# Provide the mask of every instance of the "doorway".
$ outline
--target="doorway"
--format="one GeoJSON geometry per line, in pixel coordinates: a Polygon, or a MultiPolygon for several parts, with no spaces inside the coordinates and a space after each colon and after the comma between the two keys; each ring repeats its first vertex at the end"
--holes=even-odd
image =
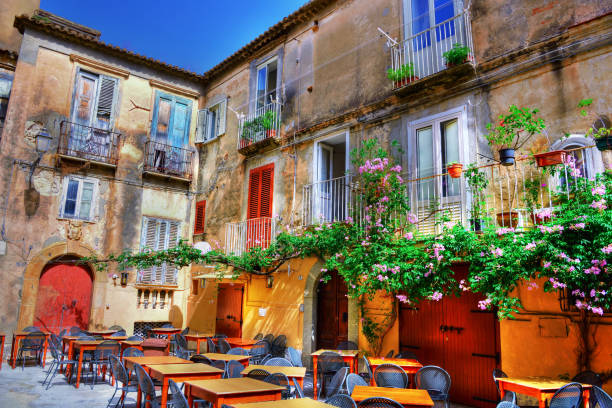
{"type": "Polygon", "coordinates": [[[316,342],[316,349],[335,349],[340,341],[348,341],[348,301],[346,284],[335,270],[330,272],[331,279],[326,283],[320,282],[317,287],[317,319],[316,342]]]}
{"type": "MultiPolygon", "coordinates": [[[[400,350],[415,353],[422,365],[436,365],[442,367],[450,374],[452,383],[449,396],[453,402],[481,408],[493,408],[497,401],[497,392],[491,376],[493,369],[499,366],[499,324],[494,311],[483,311],[478,309],[477,304],[482,298],[471,292],[463,292],[460,297],[446,296],[440,301],[421,301],[416,309],[402,304],[399,315],[400,343],[400,350]]],[[[457,279],[464,279],[467,275],[468,265],[458,265],[453,268],[457,279]]]]}
{"type": "Polygon", "coordinates": [[[84,330],[88,329],[90,316],[93,281],[92,274],[88,267],[68,262],[50,262],[42,271],[40,278],[35,310],[34,325],[58,334],[63,328],[68,329],[74,325],[84,330]]]}
{"type": "Polygon", "coordinates": [[[244,290],[244,286],[231,283],[220,283],[218,287],[216,322],[216,333],[227,335],[229,337],[242,337],[242,310],[244,290]]]}
{"type": "Polygon", "coordinates": [[[349,193],[350,181],[347,175],[348,167],[348,133],[343,133],[318,141],[315,145],[315,160],[314,177],[315,181],[312,193],[312,212],[310,221],[315,223],[341,221],[346,219],[349,193]]]}

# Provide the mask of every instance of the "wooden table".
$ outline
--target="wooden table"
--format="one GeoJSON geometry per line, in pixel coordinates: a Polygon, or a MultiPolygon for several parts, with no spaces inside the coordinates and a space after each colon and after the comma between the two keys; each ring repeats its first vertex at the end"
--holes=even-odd
{"type": "Polygon", "coordinates": [[[0,371],[2,366],[4,348],[5,340],[6,335],[4,333],[0,333],[0,371]]]}
{"type": "Polygon", "coordinates": [[[184,382],[190,380],[221,379],[224,371],[206,364],[196,363],[191,364],[175,364],[147,365],[149,373],[152,378],[162,381],[161,408],[165,408],[167,405],[168,380],[172,379],[176,382],[184,382]]]}
{"type": "Polygon", "coordinates": [[[314,398],[317,399],[317,370],[318,358],[322,353],[327,352],[332,352],[342,355],[343,361],[349,365],[349,369],[351,373],[358,373],[358,362],[359,350],[339,350],[325,349],[321,349],[311,354],[313,361],[313,370],[314,376],[313,380],[314,398]]]}
{"type": "MultiPolygon", "coordinates": [[[[75,340],[72,345],[74,350],[78,350],[79,356],[78,360],[77,375],[75,386],[77,388],[79,388],[82,369],[83,356],[85,351],[94,351],[98,345],[102,343],[105,340],[75,340]]],[[[72,354],[68,358],[72,360],[72,354]]]]}
{"type": "Polygon", "coordinates": [[[179,328],[155,328],[151,329],[151,331],[158,335],[162,335],[169,339],[172,335],[180,333],[183,330],[179,328]]]}
{"type": "Polygon", "coordinates": [[[144,367],[151,365],[170,364],[194,364],[192,361],[179,358],[175,356],[145,356],[141,357],[124,357],[124,363],[126,371],[130,372],[135,364],[139,364],[144,367]]]}
{"type": "Polygon", "coordinates": [[[299,398],[297,399],[282,400],[276,401],[259,402],[240,404],[234,404],[233,407],[236,408],[322,408],[333,407],[333,406],[325,403],[308,398],[299,398]]]}
{"type": "MultiPolygon", "coordinates": [[[[415,385],[414,376],[423,365],[416,360],[412,359],[391,358],[381,357],[368,357],[368,361],[370,366],[373,373],[379,365],[386,364],[394,364],[400,367],[408,374],[414,388],[415,385]]],[[[375,386],[374,380],[374,376],[372,376],[371,381],[371,386],[375,386]]]]}
{"type": "Polygon", "coordinates": [[[185,394],[188,399],[190,407],[193,407],[193,399],[203,399],[210,402],[213,408],[219,408],[224,404],[231,405],[235,403],[243,403],[261,401],[281,400],[281,392],[287,388],[246,377],[241,378],[189,381],[185,382],[185,394]]]}
{"type": "Polygon", "coordinates": [[[244,377],[251,371],[255,369],[261,369],[265,370],[271,374],[276,373],[281,373],[285,375],[290,379],[295,379],[299,384],[302,389],[304,388],[303,384],[304,378],[306,374],[306,367],[296,367],[276,366],[254,365],[248,365],[241,373],[244,377]]]}
{"type": "Polygon", "coordinates": [[[392,399],[403,405],[404,407],[417,408],[429,408],[434,406],[434,403],[426,390],[414,389],[390,388],[382,387],[360,386],[355,386],[351,395],[351,396],[357,403],[371,397],[383,397],[392,399]]]}
{"type": "Polygon", "coordinates": [[[100,335],[104,337],[107,336],[109,336],[117,332],[118,330],[98,329],[95,329],[91,330],[87,330],[85,331],[91,335],[100,335]]]}
{"type": "MultiPolygon", "coordinates": [[[[534,397],[538,400],[540,408],[545,408],[547,399],[548,401],[558,389],[568,384],[568,382],[556,380],[544,377],[517,377],[503,378],[499,377],[495,379],[498,381],[502,401],[506,391],[510,391],[534,397]]],[[[585,408],[589,408],[590,391],[592,386],[588,384],[582,384],[583,390],[583,400],[585,408]]]]}
{"type": "Polygon", "coordinates": [[[144,350],[143,349],[141,345],[143,341],[143,340],[123,340],[119,342],[121,347],[120,354],[120,358],[123,359],[123,354],[125,350],[126,349],[132,347],[136,348],[140,350],[144,350]]]}
{"type": "Polygon", "coordinates": [[[246,367],[249,365],[250,356],[234,355],[215,353],[205,353],[203,355],[211,360],[219,360],[227,362],[232,361],[238,361],[246,367]]]}
{"type": "Polygon", "coordinates": [[[206,342],[206,339],[211,336],[207,336],[203,334],[186,334],[184,336],[187,341],[192,341],[196,342],[196,353],[200,355],[200,343],[202,342],[206,342]]]}
{"type": "MultiPolygon", "coordinates": [[[[16,360],[19,348],[20,342],[32,332],[14,332],[13,335],[11,349],[11,354],[10,359],[12,368],[14,369],[16,365],[16,360]]],[[[51,333],[46,332],[42,332],[45,336],[45,340],[43,346],[43,350],[42,367],[45,367],[46,354],[48,345],[48,339],[51,333]]]]}
{"type": "Polygon", "coordinates": [[[252,349],[253,347],[257,342],[257,340],[250,339],[236,338],[226,338],[225,340],[227,341],[232,348],[239,347],[248,350],[252,349]]]}
{"type": "Polygon", "coordinates": [[[111,334],[107,335],[102,335],[102,337],[106,340],[114,340],[119,342],[120,341],[125,340],[129,337],[127,336],[114,336],[111,334]]]}

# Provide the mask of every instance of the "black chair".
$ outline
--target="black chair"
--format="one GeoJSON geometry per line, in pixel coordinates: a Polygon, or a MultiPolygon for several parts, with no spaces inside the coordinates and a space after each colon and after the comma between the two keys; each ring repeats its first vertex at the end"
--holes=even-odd
{"type": "Polygon", "coordinates": [[[101,341],[105,340],[104,336],[102,335],[96,334],[94,334],[90,336],[94,338],[94,340],[98,340],[101,341]]]}
{"type": "Polygon", "coordinates": [[[190,408],[187,400],[174,380],[170,379],[168,381],[168,399],[167,397],[168,405],[174,408],[190,408]]]}
{"type": "Polygon", "coordinates": [[[31,355],[34,354],[34,358],[40,365],[42,362],[42,358],[44,347],[45,340],[45,336],[42,332],[36,331],[34,332],[30,332],[25,338],[20,341],[20,344],[17,359],[21,359],[22,363],[22,371],[25,367],[26,353],[31,355]]]}
{"type": "Polygon", "coordinates": [[[414,360],[418,360],[418,358],[415,353],[408,351],[404,351],[395,355],[395,358],[410,359],[414,360]]]}
{"type": "MultiPolygon", "coordinates": [[[[499,383],[497,379],[498,378],[506,378],[508,377],[505,372],[504,372],[500,369],[496,368],[494,369],[493,370],[493,378],[498,391],[498,394],[502,394],[500,392],[499,383]]],[[[516,404],[516,393],[512,391],[506,391],[503,398],[502,397],[501,401],[511,402],[512,404],[516,404]]]]}
{"type": "Polygon", "coordinates": [[[388,352],[386,356],[386,358],[392,358],[394,354],[394,350],[392,350],[388,352]]]}
{"type": "Polygon", "coordinates": [[[502,401],[497,404],[496,408],[519,408],[516,404],[510,401],[502,401]]]}
{"type": "Polygon", "coordinates": [[[66,336],[67,332],[67,330],[66,329],[62,329],[59,334],[59,337],[60,339],[66,336]]]}
{"type": "Polygon", "coordinates": [[[581,404],[582,394],[582,388],[581,384],[577,383],[570,383],[557,390],[551,399],[549,404],[549,408],[580,408],[581,404]]]}
{"type": "Polygon", "coordinates": [[[255,340],[259,340],[263,339],[263,335],[262,333],[258,333],[253,339],[255,340]]]}
{"type": "Polygon", "coordinates": [[[211,338],[207,338],[207,352],[209,353],[213,353],[217,352],[215,343],[213,342],[211,338]]]}
{"type": "Polygon", "coordinates": [[[249,352],[243,348],[235,347],[236,348],[232,348],[225,354],[234,355],[249,356],[249,352]]]}
{"type": "Polygon", "coordinates": [[[391,399],[382,397],[373,397],[365,399],[358,404],[358,408],[403,408],[403,405],[391,399]]]}
{"type": "Polygon", "coordinates": [[[141,365],[135,363],[134,367],[140,391],[143,395],[143,402],[146,407],[147,400],[153,407],[159,407],[161,402],[161,395],[157,395],[155,391],[155,386],[149,374],[145,371],[141,365]]]}
{"type": "Polygon", "coordinates": [[[123,352],[123,357],[140,357],[144,356],[144,352],[141,350],[135,347],[127,347],[123,352]]]}
{"type": "Polygon", "coordinates": [[[229,337],[225,334],[216,334],[215,333],[214,338],[218,339],[223,338],[227,338],[229,337]]]}
{"type": "MultiPolygon", "coordinates": [[[[602,387],[603,383],[601,377],[596,373],[590,370],[585,371],[581,372],[574,376],[571,381],[583,384],[588,384],[593,386],[602,387]]],[[[591,407],[594,407],[596,403],[593,393],[591,393],[589,401],[591,407]]]]}
{"type": "Polygon", "coordinates": [[[170,323],[166,323],[162,325],[161,328],[174,328],[174,326],[170,323]]]}
{"type": "Polygon", "coordinates": [[[126,341],[140,341],[144,340],[142,336],[136,335],[132,335],[127,338],[126,341]]]}
{"type": "Polygon", "coordinates": [[[272,358],[273,358],[271,354],[266,354],[261,360],[260,365],[265,365],[266,362],[272,358]]]}
{"type": "Polygon", "coordinates": [[[335,373],[331,379],[328,384],[323,387],[319,388],[318,399],[326,400],[336,394],[342,393],[346,377],[349,371],[349,367],[342,367],[335,373]]]}
{"type": "MultiPolygon", "coordinates": [[[[601,387],[597,386],[593,386],[591,391],[591,395],[595,397],[596,403],[599,408],[612,408],[612,397],[604,391],[601,387]]],[[[595,408],[595,404],[591,407],[595,408]]]]}
{"type": "Polygon", "coordinates": [[[126,336],[126,331],[122,329],[114,333],[110,336],[111,338],[116,337],[121,337],[126,336]]]}
{"type": "Polygon", "coordinates": [[[368,360],[366,356],[363,356],[364,367],[366,368],[366,372],[360,372],[359,375],[368,383],[370,382],[373,377],[373,373],[371,369],[371,367],[368,360]]]}
{"type": "Polygon", "coordinates": [[[285,374],[279,373],[273,373],[264,379],[265,382],[285,387],[286,389],[281,392],[281,399],[289,399],[291,396],[291,384],[288,378],[285,374]]]}
{"type": "Polygon", "coordinates": [[[259,380],[263,380],[268,377],[271,373],[265,370],[261,369],[253,369],[246,374],[245,377],[253,378],[259,380]]]}
{"type": "Polygon", "coordinates": [[[318,359],[318,367],[317,372],[312,375],[318,375],[319,381],[319,387],[323,388],[340,369],[347,366],[342,357],[339,353],[328,351],[321,353],[318,359]]]}
{"type": "Polygon", "coordinates": [[[115,380],[115,389],[107,405],[107,408],[111,408],[111,403],[118,391],[121,391],[121,395],[115,406],[119,406],[124,407],[125,399],[126,395],[130,392],[137,392],[138,388],[137,378],[134,376],[130,379],[124,366],[117,356],[112,355],[109,357],[109,361],[115,380]]]}
{"type": "Polygon", "coordinates": [[[294,385],[295,393],[295,397],[298,398],[303,398],[305,397],[303,389],[301,387],[298,382],[296,378],[293,378],[292,380],[294,385]]]}
{"type": "Polygon", "coordinates": [[[352,373],[349,373],[345,381],[348,394],[351,395],[355,386],[359,385],[360,386],[367,386],[369,385],[360,375],[352,373]]]}
{"type": "Polygon", "coordinates": [[[451,384],[451,379],[449,374],[441,368],[436,366],[427,366],[420,368],[416,375],[416,384],[417,388],[427,390],[430,396],[433,401],[444,401],[445,407],[449,408],[449,392],[451,384]]]}
{"type": "Polygon", "coordinates": [[[113,325],[109,327],[108,330],[124,331],[125,333],[125,329],[121,326],[117,325],[113,325]]]}
{"type": "Polygon", "coordinates": [[[95,385],[97,376],[95,373],[102,372],[103,378],[106,373],[110,356],[119,356],[120,350],[120,345],[117,341],[111,340],[106,340],[95,347],[94,356],[92,361],[93,375],[92,390],[95,385]]]}
{"type": "Polygon", "coordinates": [[[358,406],[353,399],[349,395],[341,394],[336,394],[325,401],[326,404],[337,407],[344,408],[355,408],[358,406]]]}
{"type": "Polygon", "coordinates": [[[265,341],[258,341],[249,351],[250,356],[251,356],[250,360],[250,364],[260,364],[264,356],[268,355],[269,348],[269,344],[265,341]]]}
{"type": "Polygon", "coordinates": [[[212,366],[213,364],[212,360],[205,356],[200,354],[196,354],[192,356],[191,356],[190,360],[196,363],[200,363],[207,364],[212,366]]]}
{"type": "Polygon", "coordinates": [[[287,351],[286,352],[289,359],[293,365],[294,366],[298,367],[302,367],[303,365],[302,361],[301,354],[299,351],[292,347],[287,347],[287,351]]]}
{"type": "Polygon", "coordinates": [[[227,378],[227,364],[225,361],[221,360],[213,360],[211,365],[216,368],[223,370],[223,373],[222,378],[227,378]]]}
{"type": "Polygon", "coordinates": [[[351,341],[343,341],[339,343],[338,344],[336,348],[338,350],[358,350],[358,346],[355,342],[351,341]]]}
{"type": "Polygon", "coordinates": [[[231,347],[227,341],[226,342],[225,338],[218,338],[217,341],[217,352],[223,354],[227,354],[227,353],[231,348],[231,347]]]}
{"type": "Polygon", "coordinates": [[[374,378],[375,382],[378,387],[399,388],[406,388],[409,383],[409,379],[405,371],[401,367],[394,364],[385,363],[378,366],[374,371],[374,378]]]}
{"type": "Polygon", "coordinates": [[[67,356],[64,353],[60,352],[55,343],[56,342],[50,342],[49,347],[53,360],[49,366],[45,379],[43,381],[42,385],[47,387],[44,389],[49,389],[51,385],[54,378],[59,370],[61,366],[66,365],[67,366],[71,366],[71,372],[74,372],[74,368],[78,361],[74,360],[69,360],[67,356]]]}
{"type": "Polygon", "coordinates": [[[283,357],[285,356],[286,346],[286,336],[284,335],[280,335],[276,337],[272,343],[272,347],[271,352],[272,355],[278,357],[283,357]]]}
{"type": "Polygon", "coordinates": [[[273,344],[272,343],[274,339],[274,335],[270,334],[266,334],[268,335],[264,336],[263,340],[267,341],[269,344],[273,344]]]}
{"type": "Polygon", "coordinates": [[[188,359],[195,353],[195,350],[188,350],[188,343],[183,334],[179,334],[174,335],[175,349],[175,353],[179,358],[188,359]]]}
{"type": "Polygon", "coordinates": [[[77,336],[81,334],[82,330],[80,327],[72,326],[69,331],[69,335],[72,336],[77,336]]]}
{"type": "Polygon", "coordinates": [[[33,326],[28,326],[23,329],[22,328],[22,332],[30,333],[35,332],[41,332],[40,328],[33,326]]]}
{"type": "Polygon", "coordinates": [[[244,369],[244,367],[240,362],[236,361],[229,361],[227,364],[226,373],[227,371],[227,378],[238,378],[243,377],[241,373],[244,369]]]}
{"type": "Polygon", "coordinates": [[[292,367],[293,365],[290,361],[282,357],[272,357],[266,361],[264,365],[269,366],[275,366],[292,367]]]}

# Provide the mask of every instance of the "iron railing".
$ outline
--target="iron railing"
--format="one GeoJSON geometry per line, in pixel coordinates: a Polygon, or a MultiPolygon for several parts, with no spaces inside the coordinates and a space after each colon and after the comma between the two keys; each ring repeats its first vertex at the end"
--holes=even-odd
{"type": "Polygon", "coordinates": [[[252,248],[257,247],[264,249],[268,248],[271,241],[279,234],[279,222],[278,218],[264,217],[259,218],[254,218],[239,222],[227,223],[225,230],[225,250],[226,254],[240,255],[252,248]]]}
{"type": "Polygon", "coordinates": [[[251,113],[240,118],[239,126],[238,149],[243,149],[251,145],[253,145],[268,139],[274,139],[280,136],[280,129],[282,106],[279,102],[270,102],[256,109],[251,113]]]}
{"type": "Polygon", "coordinates": [[[457,43],[469,47],[470,51],[466,60],[473,60],[473,48],[470,22],[467,14],[461,13],[426,30],[415,34],[401,42],[394,44],[391,49],[391,69],[398,70],[403,68],[406,74],[394,81],[394,88],[401,88],[413,81],[433,75],[447,68],[443,54],[448,51],[457,43]]]}
{"type": "Polygon", "coordinates": [[[60,124],[60,133],[58,147],[58,154],[71,157],[113,165],[117,165],[118,159],[118,146],[120,138],[120,134],[116,132],[96,128],[62,120],[60,124]]]}
{"type": "Polygon", "coordinates": [[[353,217],[355,212],[360,213],[359,209],[359,204],[356,199],[360,193],[359,185],[353,181],[353,176],[349,175],[305,185],[303,188],[303,194],[302,217],[304,225],[309,225],[347,220],[349,217],[353,217]]]}
{"type": "Polygon", "coordinates": [[[145,156],[144,171],[151,172],[191,180],[192,176],[192,171],[193,151],[186,149],[169,145],[154,141],[148,141],[145,145],[145,156]]]}

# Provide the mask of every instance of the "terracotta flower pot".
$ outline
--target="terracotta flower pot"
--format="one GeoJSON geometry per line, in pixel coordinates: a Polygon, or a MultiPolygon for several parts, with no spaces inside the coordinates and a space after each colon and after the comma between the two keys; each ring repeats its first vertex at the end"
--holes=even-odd
{"type": "Polygon", "coordinates": [[[566,155],[566,151],[562,150],[555,150],[557,151],[552,151],[544,153],[536,154],[534,156],[538,167],[545,167],[554,165],[563,164],[566,155]]]}
{"type": "Polygon", "coordinates": [[[270,130],[266,130],[266,137],[269,138],[275,138],[276,136],[276,130],[274,129],[268,129],[270,130]]]}
{"type": "Polygon", "coordinates": [[[516,228],[518,224],[519,216],[518,212],[512,211],[505,211],[496,214],[497,222],[499,226],[508,228],[506,227],[516,228]]]}
{"type": "Polygon", "coordinates": [[[403,78],[400,80],[396,81],[396,88],[400,88],[407,85],[411,82],[420,79],[416,76],[413,76],[409,77],[403,78]]]}
{"type": "Polygon", "coordinates": [[[460,163],[454,163],[456,164],[449,165],[447,168],[448,173],[451,178],[459,178],[461,177],[463,165],[460,163]]]}

